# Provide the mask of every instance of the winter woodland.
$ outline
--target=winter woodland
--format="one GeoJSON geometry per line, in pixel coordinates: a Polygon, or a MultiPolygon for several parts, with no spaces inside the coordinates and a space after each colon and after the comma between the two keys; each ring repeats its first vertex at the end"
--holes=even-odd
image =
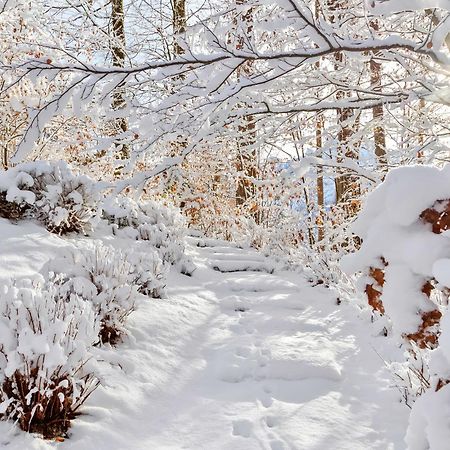
{"type": "Polygon", "coordinates": [[[0,449],[193,450],[450,450],[450,46],[450,0],[0,0],[0,449]]]}

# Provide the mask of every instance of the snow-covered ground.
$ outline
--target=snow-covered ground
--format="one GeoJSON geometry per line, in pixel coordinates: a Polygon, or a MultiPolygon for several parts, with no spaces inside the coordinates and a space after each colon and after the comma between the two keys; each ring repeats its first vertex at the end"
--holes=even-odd
{"type": "MultiPolygon", "coordinates": [[[[359,308],[344,301],[339,305],[334,291],[322,286],[312,286],[303,274],[275,271],[272,263],[255,252],[212,241],[199,242],[197,238],[189,238],[188,252],[198,267],[192,277],[170,273],[167,299],[148,299],[130,318],[128,323],[129,335],[116,349],[105,350],[103,367],[105,383],[89,399],[81,415],[73,424],[70,438],[62,443],[45,441],[19,431],[9,423],[0,422],[0,447],[7,449],[118,450],[154,450],[177,449],[208,450],[296,449],[337,450],[402,449],[409,409],[399,402],[400,394],[392,385],[391,375],[384,366],[382,357],[389,358],[389,341],[381,337],[374,338],[368,318],[358,319],[359,308]]],[[[34,224],[14,225],[2,220],[0,250],[1,276],[29,275],[42,269],[45,263],[71,246],[70,240],[57,238],[34,224]]]]}

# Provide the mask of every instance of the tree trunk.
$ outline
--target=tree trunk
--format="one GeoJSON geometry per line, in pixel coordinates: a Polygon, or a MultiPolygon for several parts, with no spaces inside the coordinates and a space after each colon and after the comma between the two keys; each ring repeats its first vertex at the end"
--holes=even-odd
{"type": "MultiPolygon", "coordinates": [[[[380,167],[386,169],[387,167],[386,142],[385,131],[383,125],[383,117],[384,113],[383,109],[383,105],[377,105],[372,108],[372,115],[375,123],[374,134],[375,153],[380,167]]],[[[371,80],[371,86],[373,90],[378,93],[381,93],[381,77],[382,79],[381,63],[377,62],[373,56],[370,60],[369,64],[371,80]]],[[[371,21],[369,26],[375,31],[379,31],[378,21],[371,21]]],[[[376,54],[372,55],[376,57],[376,54]]]]}
{"type": "MultiPolygon", "coordinates": [[[[260,216],[256,198],[257,190],[255,183],[253,181],[258,175],[258,156],[256,146],[256,123],[253,115],[245,115],[242,119],[238,127],[238,144],[236,166],[241,175],[238,179],[236,191],[236,203],[237,207],[245,205],[249,207],[250,216],[253,217],[256,223],[260,223],[260,216]],[[248,205],[248,201],[253,201],[253,204],[248,205]]],[[[244,13],[240,17],[245,29],[244,33],[237,36],[236,46],[236,50],[244,50],[245,38],[250,38],[253,30],[253,23],[252,10],[250,9],[244,13]]],[[[238,77],[244,76],[249,78],[252,72],[251,63],[249,60],[241,66],[238,71],[238,77]]],[[[247,0],[237,0],[235,4],[240,5],[244,4],[247,0]]]]}
{"type": "Polygon", "coordinates": [[[186,5],[185,0],[173,0],[173,4],[172,8],[173,18],[172,16],[173,26],[174,40],[173,51],[174,55],[178,56],[184,53],[183,47],[181,46],[179,38],[186,30],[187,23],[186,10],[186,5]]]}
{"type": "MultiPolygon", "coordinates": [[[[172,5],[172,16],[173,38],[173,56],[176,57],[183,54],[184,50],[181,44],[181,40],[183,33],[185,33],[187,25],[186,8],[186,4],[185,0],[173,0],[172,5]]],[[[169,146],[170,156],[173,157],[179,156],[187,146],[188,142],[187,142],[186,136],[179,134],[174,141],[170,142],[169,146]]],[[[179,206],[183,211],[186,206],[186,201],[181,199],[179,206]]],[[[183,75],[179,75],[177,79],[183,79],[183,75]]],[[[181,167],[187,167],[184,162],[181,167]]]]}
{"type": "MultiPolygon", "coordinates": [[[[323,171],[322,167],[318,166],[317,169],[317,179],[316,183],[317,195],[317,202],[318,216],[317,220],[318,232],[318,241],[323,240],[324,236],[324,190],[323,171]]],[[[322,138],[322,134],[324,126],[323,116],[320,114],[316,121],[316,143],[317,155],[320,159],[323,155],[322,147],[323,145],[322,138]]]]}
{"type": "MultiPolygon", "coordinates": [[[[125,48],[126,43],[125,38],[124,7],[123,0],[111,0],[112,11],[111,14],[112,36],[111,52],[112,56],[112,62],[114,67],[124,67],[126,55],[125,48]]],[[[112,108],[117,111],[126,107],[125,88],[125,83],[121,83],[116,89],[113,96],[112,108]]],[[[122,160],[128,159],[130,155],[130,149],[128,144],[124,144],[119,139],[115,141],[116,153],[116,158],[122,160]]],[[[118,118],[114,120],[114,128],[120,133],[126,133],[128,130],[128,123],[126,118],[118,118]]],[[[119,175],[124,166],[121,166],[116,169],[116,174],[119,175]]]]}
{"type": "MultiPolygon", "coordinates": [[[[355,160],[358,159],[358,151],[357,146],[352,141],[352,137],[355,133],[359,117],[355,117],[352,109],[348,108],[337,108],[337,115],[338,128],[337,141],[337,158],[340,163],[346,158],[355,160]]],[[[336,204],[345,204],[345,209],[348,215],[354,215],[357,211],[352,205],[351,200],[359,196],[359,187],[357,177],[347,174],[339,175],[335,178],[336,198],[336,204]]],[[[333,24],[340,19],[341,10],[343,6],[343,1],[339,0],[328,0],[330,15],[330,20],[333,24]]],[[[341,52],[335,53],[335,70],[337,71],[344,66],[344,62],[345,55],[341,52]]],[[[349,93],[338,89],[336,96],[337,100],[348,97],[349,93]]]]}

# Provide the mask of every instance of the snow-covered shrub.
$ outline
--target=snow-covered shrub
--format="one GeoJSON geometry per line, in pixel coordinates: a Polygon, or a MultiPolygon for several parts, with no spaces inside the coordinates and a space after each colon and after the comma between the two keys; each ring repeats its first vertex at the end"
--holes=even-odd
{"type": "Polygon", "coordinates": [[[448,311],[450,280],[450,164],[442,169],[424,166],[403,167],[390,172],[383,183],[370,195],[364,208],[355,223],[353,231],[362,238],[362,245],[358,252],[345,258],[343,264],[347,272],[360,272],[361,287],[365,290],[372,308],[389,317],[392,326],[393,336],[405,345],[406,362],[393,365],[406,401],[413,404],[407,436],[408,448],[413,450],[449,448],[450,432],[448,408],[450,403],[450,315],[448,311]]]}
{"type": "Polygon", "coordinates": [[[120,236],[146,241],[151,245],[156,248],[163,261],[171,264],[179,269],[182,274],[190,275],[196,269],[190,258],[186,256],[184,243],[185,233],[185,224],[181,215],[176,209],[153,201],[147,201],[137,202],[127,197],[116,196],[105,201],[103,205],[103,215],[114,227],[114,233],[120,236]]]}
{"type": "Polygon", "coordinates": [[[63,260],[56,260],[50,267],[58,276],[60,280],[59,289],[63,297],[73,294],[83,299],[93,306],[94,311],[100,322],[99,338],[100,342],[115,344],[126,330],[124,326],[126,319],[135,308],[139,297],[138,287],[134,282],[136,277],[135,267],[128,261],[122,252],[99,243],[92,247],[84,248],[80,251],[63,260]]]}
{"type": "Polygon", "coordinates": [[[439,339],[440,343],[439,347],[430,352],[429,373],[430,371],[429,389],[413,404],[406,436],[406,441],[409,450],[415,450],[432,449],[443,450],[447,448],[450,441],[449,411],[450,399],[450,314],[446,311],[441,322],[441,333],[439,339]]]}
{"type": "Polygon", "coordinates": [[[429,366],[430,360],[430,351],[425,351],[419,347],[414,341],[411,341],[409,350],[405,355],[406,357],[404,361],[397,361],[386,363],[393,376],[396,388],[401,392],[403,402],[410,408],[420,396],[430,388],[431,375],[429,366]]]}
{"type": "Polygon", "coordinates": [[[49,282],[19,287],[9,284],[1,286],[0,299],[0,418],[15,420],[24,431],[41,433],[46,438],[60,436],[66,432],[79,408],[97,386],[98,382],[93,369],[90,350],[98,335],[99,325],[91,305],[85,302],[75,295],[61,296],[57,284],[49,282]]]}
{"type": "Polygon", "coordinates": [[[60,290],[63,296],[72,293],[92,304],[95,314],[99,317],[100,325],[99,338],[102,343],[116,343],[126,331],[125,322],[130,313],[134,311],[142,294],[150,297],[157,298],[163,296],[168,266],[163,263],[157,252],[150,248],[143,252],[135,245],[128,251],[121,251],[105,245],[98,241],[93,246],[80,248],[78,252],[74,253],[68,258],[57,260],[50,264],[50,270],[58,274],[60,281],[60,290]]]}
{"type": "Polygon", "coordinates": [[[450,243],[449,234],[443,229],[437,232],[425,217],[427,210],[435,209],[438,217],[445,213],[441,200],[450,198],[450,165],[442,169],[424,166],[403,167],[390,172],[383,183],[368,197],[366,204],[352,227],[352,231],[363,239],[360,251],[343,258],[343,266],[348,273],[361,272],[360,284],[369,294],[372,289],[377,291],[376,299],[378,306],[371,304],[373,308],[386,313],[392,322],[392,330],[396,337],[415,341],[421,348],[437,346],[439,323],[442,312],[442,299],[436,281],[436,265],[442,260],[450,257],[450,243]]]}
{"type": "Polygon", "coordinates": [[[164,289],[165,289],[168,270],[169,268],[168,264],[163,261],[157,251],[147,247],[145,249],[141,247],[141,251],[139,251],[134,247],[125,253],[128,262],[132,264],[134,268],[133,275],[133,282],[138,288],[138,292],[152,298],[162,298],[165,294],[164,289]]]}
{"type": "Polygon", "coordinates": [[[80,232],[85,233],[91,230],[97,221],[99,196],[94,182],[86,176],[74,174],[66,163],[61,161],[55,162],[46,162],[41,161],[21,164],[4,172],[0,172],[0,216],[17,219],[24,217],[36,219],[43,223],[50,232],[61,234],[72,232],[80,232]]]}

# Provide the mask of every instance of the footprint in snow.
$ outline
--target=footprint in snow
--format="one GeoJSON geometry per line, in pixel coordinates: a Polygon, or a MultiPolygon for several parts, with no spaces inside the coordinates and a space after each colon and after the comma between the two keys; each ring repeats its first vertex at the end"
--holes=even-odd
{"type": "Polygon", "coordinates": [[[271,450],[285,450],[286,448],[283,442],[279,440],[274,440],[270,442],[271,450]]]}
{"type": "Polygon", "coordinates": [[[251,436],[253,425],[250,421],[243,419],[245,420],[236,420],[232,422],[233,429],[232,434],[235,436],[239,436],[243,437],[248,438],[251,436]]]}
{"type": "Polygon", "coordinates": [[[252,353],[252,349],[249,347],[239,346],[241,347],[237,347],[235,353],[238,357],[246,358],[250,357],[252,353]]]}
{"type": "Polygon", "coordinates": [[[273,402],[273,398],[268,394],[265,394],[261,396],[259,400],[261,404],[264,408],[269,408],[272,406],[273,402]]]}
{"type": "Polygon", "coordinates": [[[266,416],[265,419],[264,419],[267,426],[267,427],[272,428],[276,426],[279,422],[279,418],[275,416],[266,416]]]}
{"type": "Polygon", "coordinates": [[[252,375],[248,371],[248,369],[239,365],[235,364],[231,364],[226,366],[221,369],[221,374],[220,379],[225,382],[230,383],[239,383],[250,377],[252,375]]]}

